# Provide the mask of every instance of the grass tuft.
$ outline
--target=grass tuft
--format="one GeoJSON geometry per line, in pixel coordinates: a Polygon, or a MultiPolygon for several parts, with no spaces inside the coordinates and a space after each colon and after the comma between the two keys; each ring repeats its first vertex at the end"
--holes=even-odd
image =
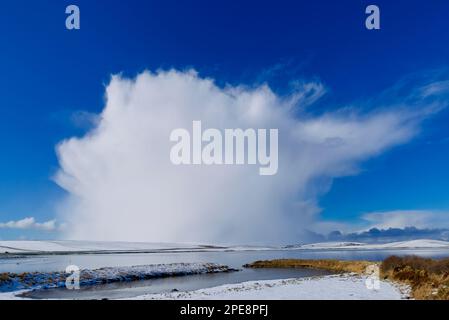
{"type": "Polygon", "coordinates": [[[381,263],[381,274],[384,279],[389,279],[403,282],[409,284],[412,289],[412,294],[413,298],[423,300],[449,300],[449,258],[436,260],[436,259],[423,258],[416,256],[406,256],[402,257],[396,256],[390,256],[381,263]]]}

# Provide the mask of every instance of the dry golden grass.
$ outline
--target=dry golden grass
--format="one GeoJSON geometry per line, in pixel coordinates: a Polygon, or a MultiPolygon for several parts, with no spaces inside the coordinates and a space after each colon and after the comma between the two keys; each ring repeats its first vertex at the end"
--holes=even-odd
{"type": "Polygon", "coordinates": [[[449,300],[449,258],[437,260],[412,256],[399,257],[392,256],[387,258],[381,263],[366,261],[352,261],[328,259],[284,259],[257,261],[243,266],[249,268],[306,268],[323,269],[339,273],[342,272],[349,272],[361,274],[365,273],[368,267],[377,264],[380,268],[380,274],[381,278],[408,284],[411,288],[411,294],[413,298],[423,300],[449,300]]]}
{"type": "Polygon", "coordinates": [[[423,300],[449,300],[449,258],[436,260],[414,256],[407,256],[403,257],[391,256],[383,261],[381,265],[381,274],[384,279],[389,279],[403,282],[409,284],[412,289],[412,294],[413,298],[423,300]]]}
{"type": "Polygon", "coordinates": [[[278,260],[273,260],[257,261],[246,265],[243,267],[252,268],[302,268],[323,269],[336,272],[345,272],[364,273],[367,267],[377,263],[368,261],[348,261],[344,260],[324,259],[276,259],[278,260]]]}
{"type": "Polygon", "coordinates": [[[9,281],[10,279],[9,274],[7,273],[0,273],[0,283],[3,282],[9,281]]]}

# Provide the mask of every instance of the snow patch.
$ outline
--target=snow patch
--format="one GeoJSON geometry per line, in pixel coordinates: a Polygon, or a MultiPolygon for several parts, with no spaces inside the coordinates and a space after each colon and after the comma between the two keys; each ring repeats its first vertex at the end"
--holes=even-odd
{"type": "Polygon", "coordinates": [[[381,281],[379,290],[371,290],[367,288],[365,284],[367,277],[353,274],[343,274],[341,275],[335,275],[318,277],[275,280],[253,281],[245,282],[238,284],[229,284],[216,287],[185,292],[173,292],[158,294],[151,294],[139,296],[131,299],[138,300],[157,300],[161,299],[190,300],[263,300],[271,299],[280,300],[386,300],[408,299],[410,295],[410,290],[407,286],[400,285],[387,281],[381,281]]]}

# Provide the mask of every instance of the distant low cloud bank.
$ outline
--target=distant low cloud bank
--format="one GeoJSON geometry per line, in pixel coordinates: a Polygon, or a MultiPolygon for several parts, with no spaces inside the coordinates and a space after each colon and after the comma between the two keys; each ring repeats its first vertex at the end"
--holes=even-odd
{"type": "Polygon", "coordinates": [[[383,229],[373,228],[367,231],[356,233],[343,234],[342,232],[338,231],[331,232],[326,236],[321,237],[322,240],[331,241],[351,241],[373,243],[384,243],[398,241],[404,241],[418,239],[428,239],[449,241],[449,229],[419,229],[415,227],[406,227],[404,228],[393,228],[383,229]]]}
{"type": "Polygon", "coordinates": [[[59,230],[55,220],[51,220],[44,222],[37,222],[34,217],[28,217],[23,219],[14,221],[13,220],[6,222],[0,223],[0,229],[10,229],[29,230],[50,231],[54,231],[59,230]]]}
{"type": "Polygon", "coordinates": [[[382,242],[404,241],[418,239],[428,239],[449,241],[449,211],[422,210],[395,210],[393,211],[363,213],[358,220],[348,223],[326,222],[326,230],[333,230],[329,232],[322,228],[321,231],[310,232],[310,236],[313,242],[326,241],[350,241],[374,243],[382,242]]]}

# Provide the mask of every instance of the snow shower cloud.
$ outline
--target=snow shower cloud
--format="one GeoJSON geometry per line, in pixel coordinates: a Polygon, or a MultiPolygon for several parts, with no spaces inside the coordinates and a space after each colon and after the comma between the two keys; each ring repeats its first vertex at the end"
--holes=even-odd
{"type": "Polygon", "coordinates": [[[319,98],[324,87],[318,83],[306,83],[287,96],[278,96],[266,85],[253,88],[241,86],[218,87],[212,79],[199,77],[194,71],[143,72],[133,80],[114,75],[106,89],[106,104],[98,119],[96,126],[81,138],[71,138],[61,142],[57,147],[60,168],[54,180],[69,193],[61,206],[60,219],[66,222],[65,237],[70,239],[174,242],[255,243],[278,243],[295,242],[306,237],[308,228],[320,221],[317,198],[329,189],[332,179],[356,173],[361,162],[399,144],[405,143],[418,134],[421,121],[441,109],[445,102],[441,92],[447,93],[449,85],[439,82],[437,91],[430,87],[413,89],[405,99],[383,99],[382,105],[344,108],[318,115],[309,111],[313,106],[308,99],[310,87],[314,90],[313,95],[319,98]],[[217,166],[175,166],[170,160],[170,133],[173,129],[190,127],[195,120],[201,120],[205,126],[222,130],[228,128],[276,128],[279,132],[279,163],[277,175],[261,176],[257,174],[257,167],[249,165],[217,166]]]}

